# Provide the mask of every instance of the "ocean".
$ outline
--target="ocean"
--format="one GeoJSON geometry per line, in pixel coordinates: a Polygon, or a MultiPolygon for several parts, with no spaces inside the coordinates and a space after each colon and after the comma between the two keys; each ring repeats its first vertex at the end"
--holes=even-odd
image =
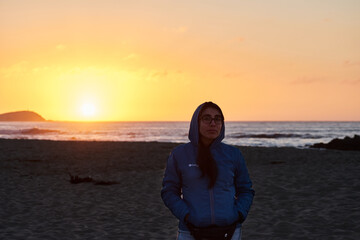
{"type": "MultiPolygon", "coordinates": [[[[181,143],[188,142],[188,136],[189,122],[96,122],[92,123],[70,122],[62,122],[50,121],[48,122],[0,122],[0,138],[9,139],[37,139],[75,141],[143,141],[148,142],[152,141],[181,143]]],[[[353,137],[355,134],[360,135],[360,122],[225,122],[225,138],[223,142],[234,145],[245,146],[280,147],[289,147],[306,148],[315,143],[321,142],[326,143],[335,138],[353,137]]]]}

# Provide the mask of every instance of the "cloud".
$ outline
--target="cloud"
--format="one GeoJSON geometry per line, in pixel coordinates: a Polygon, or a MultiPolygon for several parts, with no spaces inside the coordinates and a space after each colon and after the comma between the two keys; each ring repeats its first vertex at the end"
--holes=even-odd
{"type": "Polygon", "coordinates": [[[360,76],[358,79],[350,80],[343,80],[342,83],[345,84],[352,85],[356,85],[360,84],[360,76]]]}
{"type": "Polygon", "coordinates": [[[320,82],[324,82],[328,80],[328,78],[324,77],[309,77],[306,76],[299,78],[296,80],[289,82],[292,84],[311,84],[320,82]]]}
{"type": "Polygon", "coordinates": [[[360,66],[360,61],[353,61],[345,60],[342,65],[345,67],[347,67],[360,66]]]}
{"type": "Polygon", "coordinates": [[[243,74],[241,73],[225,73],[224,76],[224,78],[236,79],[241,77],[243,74]]]}
{"type": "Polygon", "coordinates": [[[171,70],[167,69],[141,69],[137,71],[138,80],[153,84],[169,84],[175,86],[184,85],[182,86],[187,86],[191,84],[193,82],[189,78],[184,70],[180,69],[175,69],[171,70]]]}
{"type": "Polygon", "coordinates": [[[127,56],[121,59],[124,61],[130,60],[138,58],[139,55],[135,54],[136,53],[132,53],[127,56]]]}
{"type": "Polygon", "coordinates": [[[163,31],[174,34],[179,35],[185,34],[188,30],[188,27],[184,26],[178,26],[180,27],[168,28],[164,28],[163,31]]]}
{"type": "Polygon", "coordinates": [[[140,76],[140,79],[142,79],[146,81],[146,82],[157,83],[161,81],[169,75],[169,73],[167,70],[149,69],[142,69],[138,71],[138,75],[140,76]]]}
{"type": "Polygon", "coordinates": [[[352,85],[356,85],[360,84],[360,77],[356,79],[350,79],[342,80],[342,81],[338,79],[339,80],[328,78],[330,77],[308,77],[304,76],[306,77],[302,77],[294,81],[290,82],[292,84],[297,85],[302,85],[318,83],[329,83],[329,82],[352,85]]]}
{"type": "Polygon", "coordinates": [[[228,43],[236,43],[237,44],[242,43],[246,40],[245,39],[244,37],[237,36],[239,37],[230,38],[232,39],[228,40],[228,43]]]}
{"type": "Polygon", "coordinates": [[[232,40],[235,42],[240,43],[245,41],[245,38],[241,37],[237,37],[232,40]]]}
{"type": "Polygon", "coordinates": [[[62,44],[58,44],[56,47],[56,50],[61,51],[65,50],[66,46],[62,44]]]}
{"type": "Polygon", "coordinates": [[[155,72],[151,74],[151,78],[154,78],[152,79],[156,78],[160,78],[165,77],[169,74],[168,73],[165,69],[164,71],[161,71],[155,72]]]}
{"type": "Polygon", "coordinates": [[[21,61],[17,63],[5,68],[0,68],[0,76],[4,78],[9,78],[14,77],[21,78],[27,76],[28,73],[29,75],[29,71],[31,68],[30,63],[26,61],[21,61]]]}
{"type": "Polygon", "coordinates": [[[179,26],[181,27],[174,28],[173,31],[174,33],[179,34],[183,34],[187,32],[188,30],[189,29],[185,26],[179,26]]]}
{"type": "Polygon", "coordinates": [[[49,67],[45,66],[43,67],[36,67],[32,68],[32,72],[35,74],[43,72],[49,70],[49,67]]]}

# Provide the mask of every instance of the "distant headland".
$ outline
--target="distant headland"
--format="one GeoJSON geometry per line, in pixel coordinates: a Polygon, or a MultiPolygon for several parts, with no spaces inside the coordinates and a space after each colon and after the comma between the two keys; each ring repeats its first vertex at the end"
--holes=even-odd
{"type": "Polygon", "coordinates": [[[46,121],[44,118],[37,113],[30,111],[18,111],[14,112],[10,112],[2,114],[0,114],[0,121],[38,121],[38,122],[42,121],[46,121]]]}

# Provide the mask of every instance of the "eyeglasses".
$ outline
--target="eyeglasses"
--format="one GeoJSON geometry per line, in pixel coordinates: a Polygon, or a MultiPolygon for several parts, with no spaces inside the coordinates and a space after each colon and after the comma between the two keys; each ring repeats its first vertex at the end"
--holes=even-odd
{"type": "Polygon", "coordinates": [[[223,120],[224,119],[220,116],[216,116],[213,118],[209,115],[205,115],[201,117],[201,121],[206,124],[211,124],[211,123],[214,119],[214,123],[217,125],[218,125],[222,124],[223,120]]]}

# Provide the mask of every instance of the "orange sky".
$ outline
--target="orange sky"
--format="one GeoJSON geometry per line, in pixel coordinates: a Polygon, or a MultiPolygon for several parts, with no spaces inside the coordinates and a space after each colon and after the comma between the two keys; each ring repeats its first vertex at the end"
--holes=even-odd
{"type": "Polygon", "coordinates": [[[75,121],[106,121],[189,120],[195,108],[204,101],[211,100],[219,104],[228,120],[306,120],[333,120],[360,121],[360,13],[360,0],[323,0],[303,1],[263,0],[221,1],[215,0],[181,1],[151,0],[147,1],[91,0],[68,0],[60,1],[38,0],[0,0],[0,113],[21,110],[31,110],[37,112],[47,119],[75,121]]]}

